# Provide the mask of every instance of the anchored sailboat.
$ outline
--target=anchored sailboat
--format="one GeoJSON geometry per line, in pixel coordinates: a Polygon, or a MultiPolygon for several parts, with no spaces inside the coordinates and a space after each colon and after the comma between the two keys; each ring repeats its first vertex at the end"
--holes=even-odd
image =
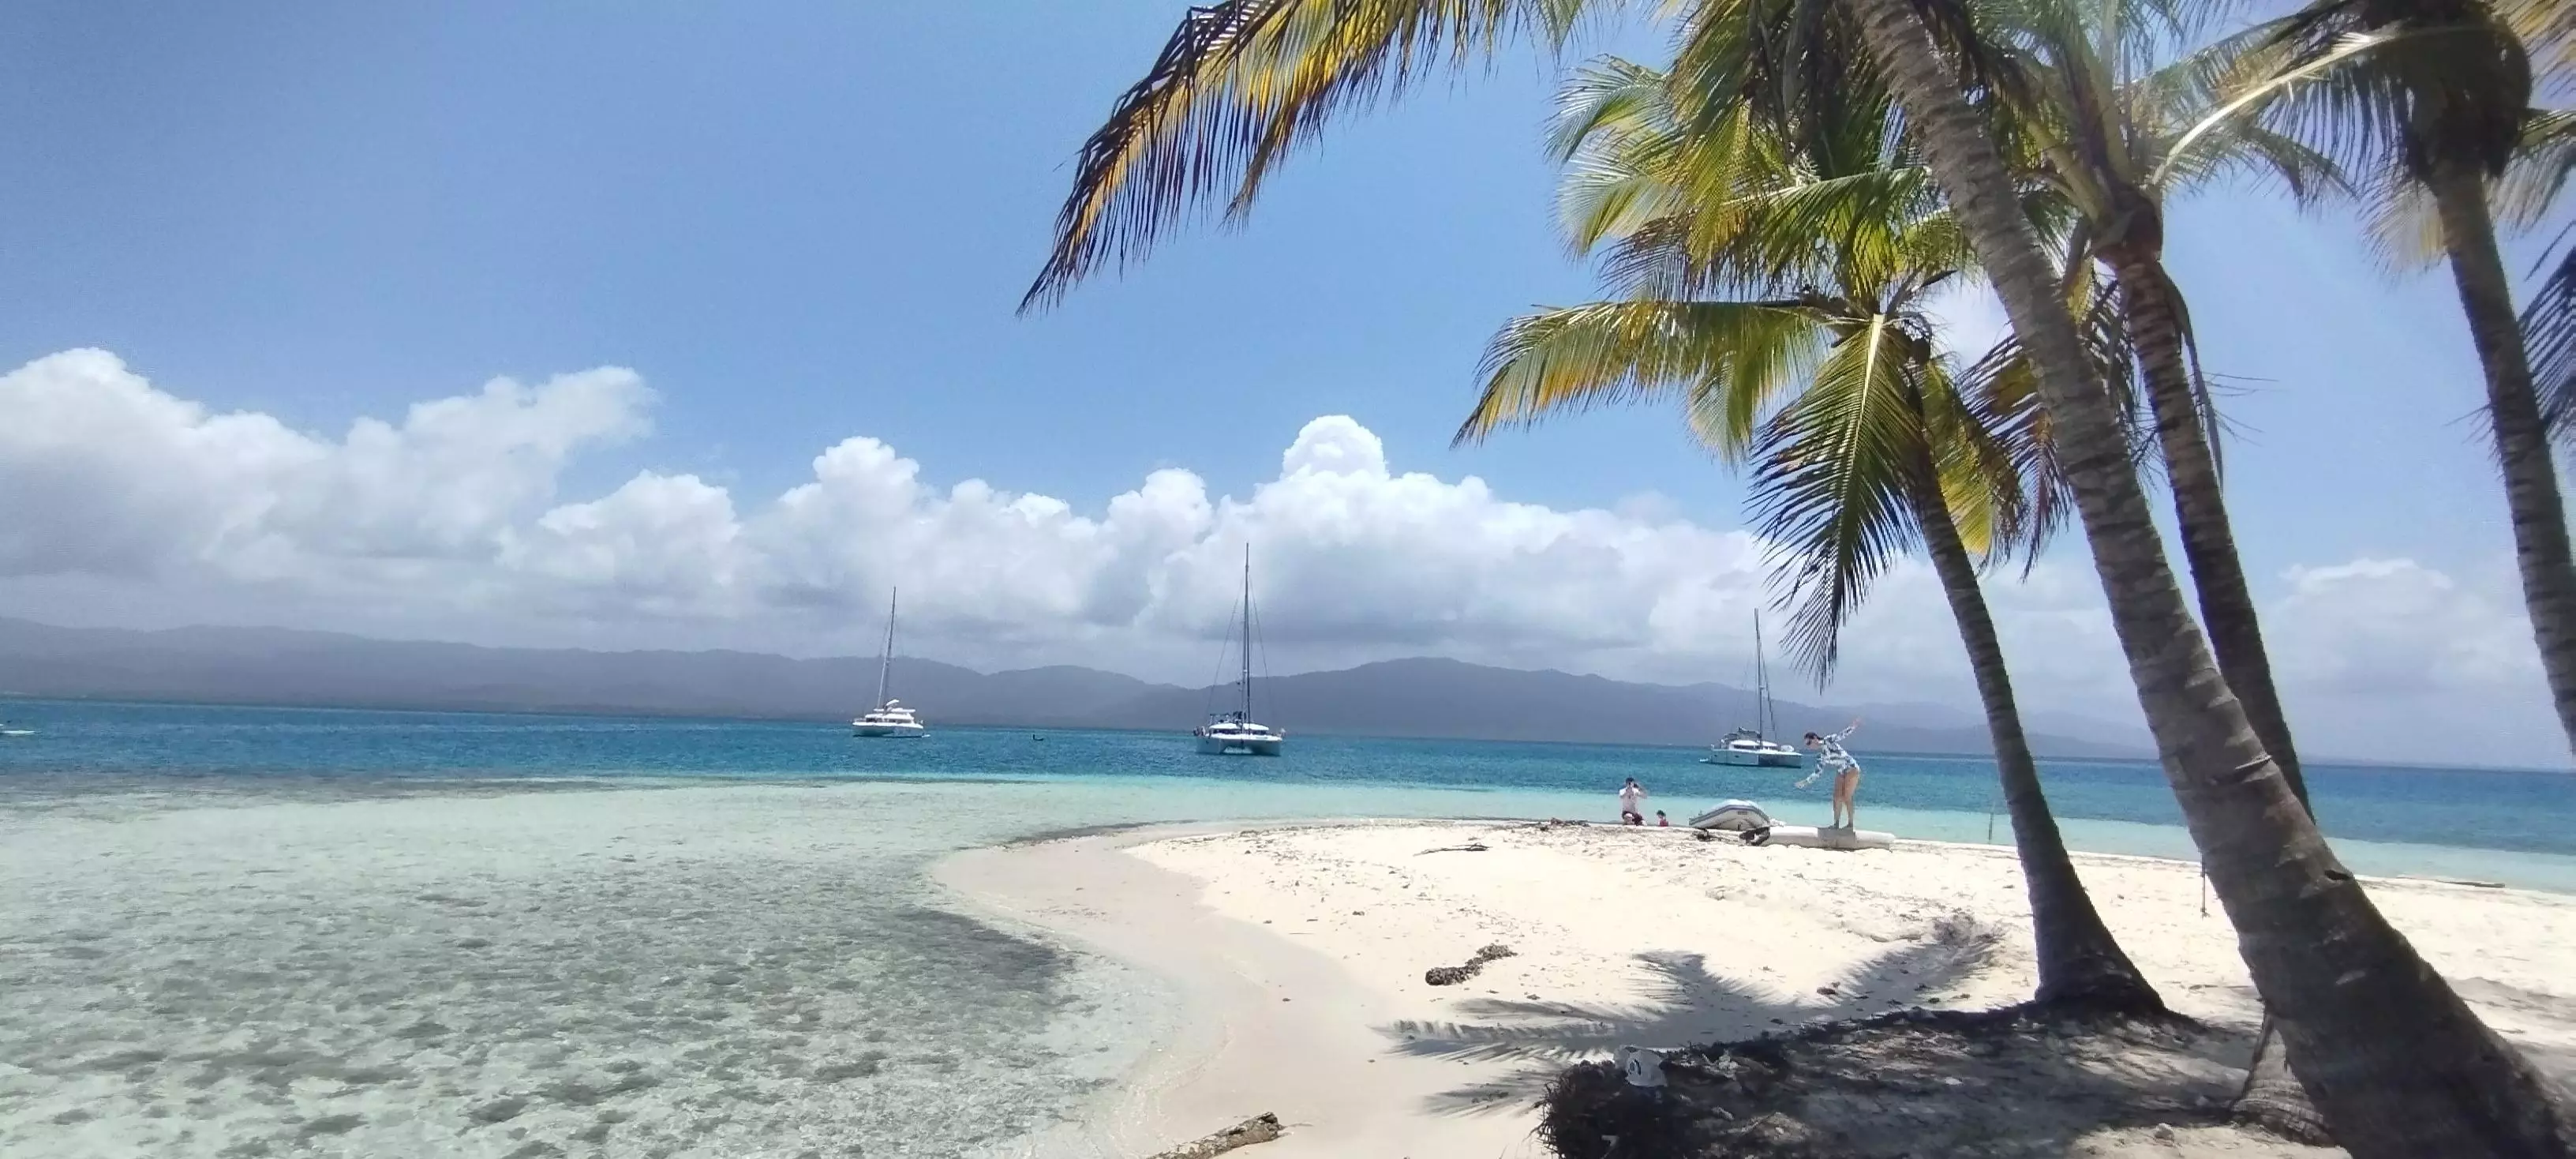
{"type": "Polygon", "coordinates": [[[1245,550],[1241,618],[1242,631],[1241,642],[1242,663],[1239,684],[1242,694],[1241,707],[1214,718],[1193,732],[1202,754],[1279,756],[1284,742],[1284,732],[1252,721],[1252,654],[1251,553],[1248,544],[1245,550]]]}
{"type": "Polygon", "coordinates": [[[1766,738],[1766,731],[1777,731],[1776,711],[1768,682],[1758,610],[1754,619],[1756,674],[1756,720],[1754,726],[1735,729],[1724,736],[1700,762],[1709,764],[1742,767],[1798,768],[1805,764],[1802,754],[1793,746],[1766,738]]]}
{"type": "Polygon", "coordinates": [[[852,721],[853,735],[859,737],[918,737],[926,735],[926,729],[913,710],[888,695],[896,615],[896,592],[890,591],[887,631],[881,659],[880,678],[875,708],[852,721]]]}

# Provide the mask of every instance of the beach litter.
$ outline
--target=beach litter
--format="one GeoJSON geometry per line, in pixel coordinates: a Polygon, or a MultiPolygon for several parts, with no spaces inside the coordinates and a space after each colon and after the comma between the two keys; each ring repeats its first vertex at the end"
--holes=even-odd
{"type": "Polygon", "coordinates": [[[1482,969],[1488,962],[1502,958],[1515,956],[1515,952],[1507,945],[1496,943],[1480,949],[1464,965],[1452,967],[1434,967],[1425,972],[1425,983],[1434,986],[1454,985],[1466,981],[1482,969]]]}
{"type": "Polygon", "coordinates": [[[1276,1140],[1284,1134],[1284,1127],[1275,1113],[1267,1112],[1233,1126],[1177,1147],[1156,1153],[1146,1159],[1206,1159],[1243,1147],[1276,1140]]]}

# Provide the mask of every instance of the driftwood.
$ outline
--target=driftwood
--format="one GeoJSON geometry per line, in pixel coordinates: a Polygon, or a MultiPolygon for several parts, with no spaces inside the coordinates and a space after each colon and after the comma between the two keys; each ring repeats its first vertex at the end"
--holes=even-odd
{"type": "Polygon", "coordinates": [[[1425,984],[1436,986],[1452,985],[1462,983],[1476,974],[1490,961],[1514,955],[1514,951],[1507,945],[1496,943],[1479,950],[1463,966],[1449,967],[1435,967],[1425,971],[1425,984]]]}
{"type": "Polygon", "coordinates": [[[1275,1113],[1264,1113],[1219,1132],[1148,1157],[1148,1159],[1207,1159],[1243,1147],[1276,1140],[1284,1133],[1284,1128],[1275,1113]]]}
{"type": "Polygon", "coordinates": [[[1416,856],[1442,852],[1481,852],[1488,851],[1489,847],[1478,841],[1471,841],[1461,845],[1430,848],[1418,852],[1416,856]]]}

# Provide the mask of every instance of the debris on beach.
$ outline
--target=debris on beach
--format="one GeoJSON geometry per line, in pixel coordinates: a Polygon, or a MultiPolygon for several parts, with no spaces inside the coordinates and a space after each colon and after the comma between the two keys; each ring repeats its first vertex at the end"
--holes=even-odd
{"type": "Polygon", "coordinates": [[[1434,986],[1458,985],[1472,977],[1491,961],[1516,955],[1508,945],[1495,943],[1480,949],[1464,965],[1452,967],[1434,967],[1425,972],[1425,983],[1434,986]]]}
{"type": "Polygon", "coordinates": [[[1284,1134],[1284,1127],[1275,1113],[1267,1112],[1233,1126],[1183,1145],[1154,1154],[1146,1159],[1207,1159],[1243,1147],[1276,1140],[1284,1134]]]}
{"type": "Polygon", "coordinates": [[[1431,848],[1418,851],[1417,856],[1443,852],[1486,852],[1490,848],[1480,841],[1472,840],[1464,844],[1431,848]]]}

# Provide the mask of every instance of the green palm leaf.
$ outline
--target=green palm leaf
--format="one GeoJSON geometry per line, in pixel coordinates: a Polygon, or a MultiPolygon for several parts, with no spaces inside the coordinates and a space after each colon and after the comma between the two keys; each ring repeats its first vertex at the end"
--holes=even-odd
{"type": "Polygon", "coordinates": [[[1230,219],[1247,212],[1272,166],[1339,112],[1400,91],[1430,70],[1493,54],[1505,38],[1530,27],[1554,41],[1570,30],[1585,0],[1229,0],[1190,10],[1145,76],[1128,89],[1080,152],[1072,191],[1058,216],[1052,253],[1021,304],[1023,311],[1056,301],[1076,282],[1106,265],[1121,266],[1145,255],[1162,231],[1218,198],[1230,219]]]}
{"type": "Polygon", "coordinates": [[[1906,493],[1910,472],[1924,450],[1916,374],[1925,361],[1923,341],[1881,314],[1868,319],[1825,356],[1803,390],[1761,427],[1754,449],[1753,503],[1759,533],[1774,545],[1780,597],[1791,613],[1784,647],[1823,682],[1837,665],[1840,629],[1856,612],[1871,582],[1911,547],[1914,533],[1906,493]]]}
{"type": "Polygon", "coordinates": [[[1647,300],[1603,302],[1540,312],[1513,320],[1493,339],[1484,362],[1485,389],[1454,441],[1477,442],[1504,428],[1531,425],[1548,416],[1606,404],[1644,401],[1678,392],[1695,429],[1712,448],[1732,460],[1741,455],[1758,420],[1783,389],[1802,378],[1814,361],[1825,331],[1816,316],[1799,302],[1677,302],[1647,300]]]}

